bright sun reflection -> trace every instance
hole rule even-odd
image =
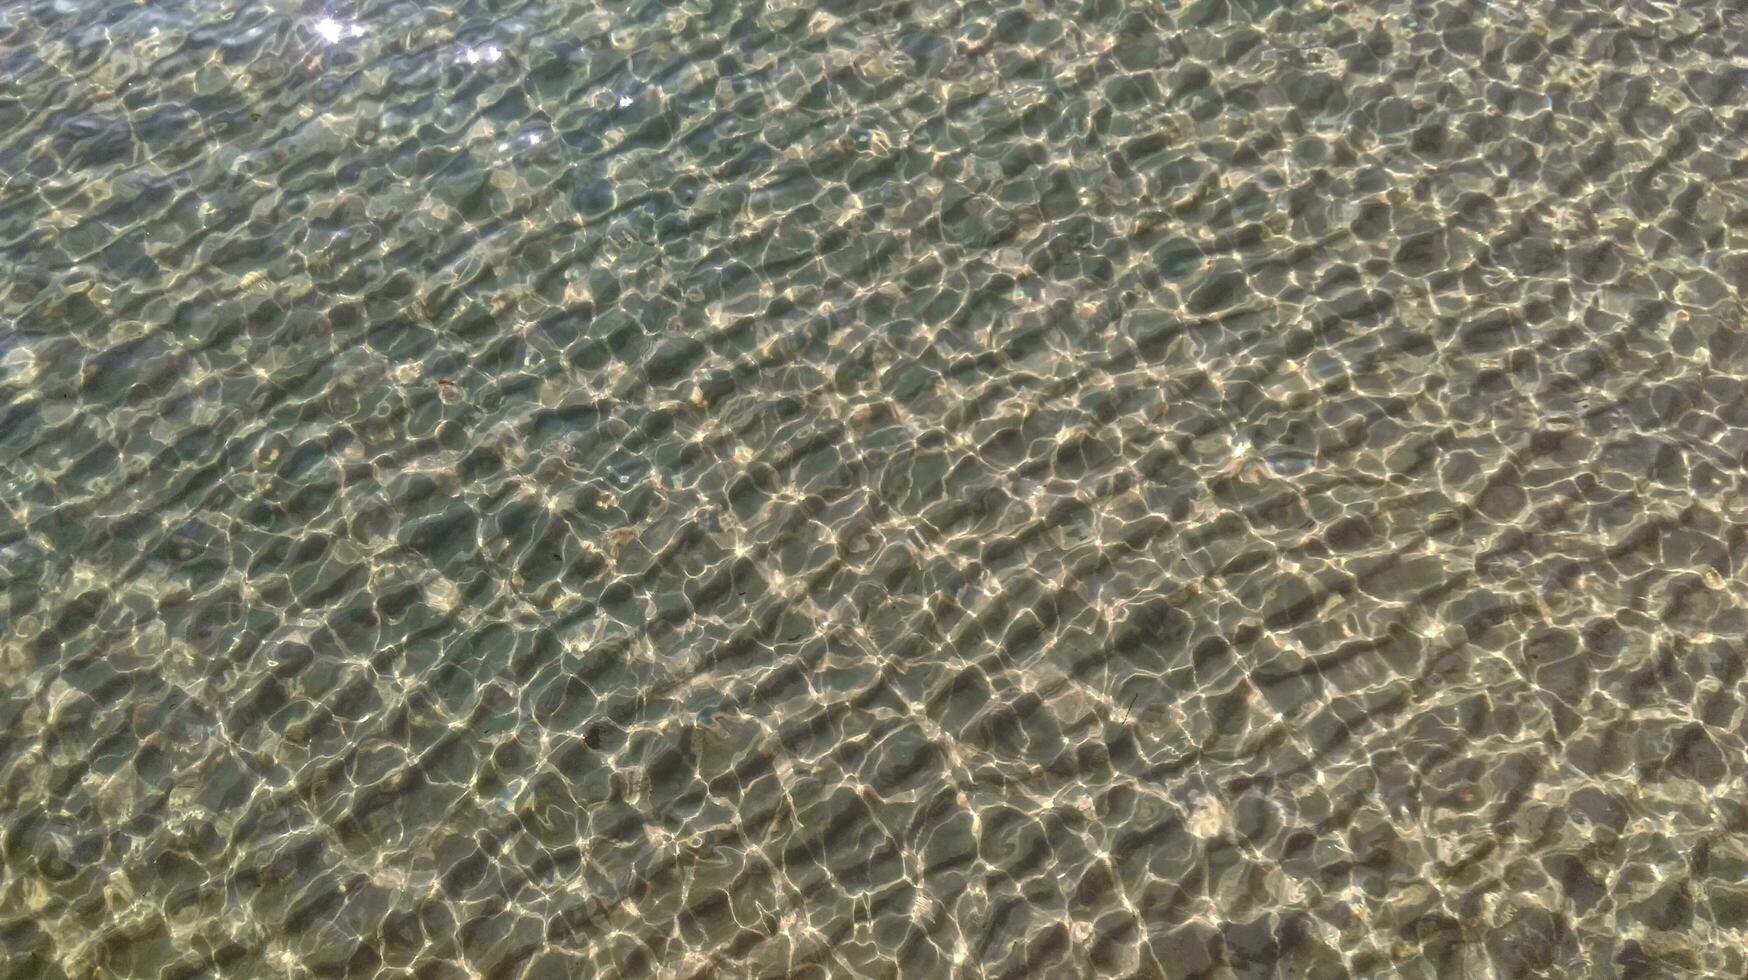
[[[495,44],[487,44],[479,47],[469,47],[464,49],[462,57],[468,64],[491,64],[500,60],[505,52]]]
[[[362,25],[354,21],[344,21],[328,16],[323,16],[314,23],[315,33],[329,43],[336,43],[347,38],[356,38],[364,35],[365,29]]]

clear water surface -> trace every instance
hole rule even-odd
[[[1090,977],[1725,977],[1747,970],[1748,347],[1748,23],[1739,4],[1635,0],[659,2],[12,0],[0,21],[0,976],[26,978]]]

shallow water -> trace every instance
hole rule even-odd
[[[1748,20],[1733,4],[1428,2],[364,3],[55,1],[0,5],[0,976],[30,977],[1740,977],[1748,919],[1744,637],[1748,630],[1748,332]]]

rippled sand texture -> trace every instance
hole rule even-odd
[[[1675,977],[1743,975],[1748,925],[1743,638],[1748,629],[1748,362],[1740,292],[1748,283],[1748,24],[1704,3],[1162,4],[1154,1],[696,4],[63,2],[0,5],[0,626],[0,976],[29,977]]]

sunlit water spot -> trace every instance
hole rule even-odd
[[[359,22],[324,15],[313,22],[312,27],[317,36],[331,44],[350,39],[362,38],[367,33],[365,27]]]
[[[469,65],[494,65],[503,59],[505,54],[504,50],[496,44],[487,43],[482,45],[464,47],[458,56],[460,61]]]

